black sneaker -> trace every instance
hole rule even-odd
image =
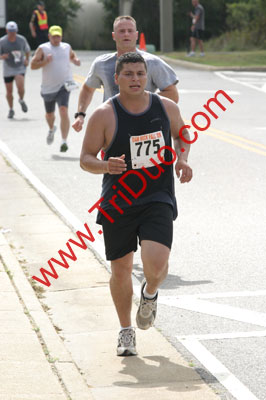
[[[26,113],[28,110],[28,108],[24,100],[23,99],[19,99],[19,102],[21,106],[22,110],[22,111]]]
[[[132,328],[127,328],[129,329],[124,329],[119,332],[118,342],[117,351],[117,356],[130,356],[137,355],[136,346],[136,339],[135,330]]]
[[[136,322],[139,329],[146,330],[153,326],[154,321],[156,317],[157,308],[157,304],[158,292],[156,295],[154,299],[149,299],[145,298],[143,294],[144,288],[146,284],[146,280],[144,279],[141,286],[141,295],[139,307],[136,316]]]
[[[15,113],[13,109],[10,109],[8,114],[8,118],[11,119],[13,119]]]
[[[66,152],[68,150],[68,146],[67,143],[63,143],[60,148],[60,152]]]

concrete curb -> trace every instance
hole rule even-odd
[[[45,344],[49,352],[50,357],[57,360],[53,364],[58,376],[62,381],[68,393],[72,400],[92,400],[93,398],[90,390],[80,374],[76,365],[73,361],[70,354],[66,349],[62,341],[58,335],[52,323],[38,300],[32,287],[27,279],[3,234],[0,231],[0,239],[1,259],[12,275],[12,281],[15,288],[28,313],[36,326],[40,329],[40,333]]]
[[[211,71],[249,71],[266,72],[266,66],[264,67],[249,67],[233,66],[221,67],[209,65],[206,65],[188,61],[175,59],[169,57],[164,55],[160,55],[160,59],[161,58],[166,62],[171,65],[175,66],[179,66],[185,68],[200,70]]]
[[[30,170],[9,148],[5,143],[0,140],[0,153],[10,164],[13,169],[21,176],[25,179],[27,183],[33,188],[49,207],[71,230],[74,233],[79,230],[84,228],[83,223],[73,214],[69,210],[60,199],[39,180]],[[85,239],[85,242],[87,246],[93,253],[100,263],[104,265],[110,273],[110,267],[109,263],[105,260],[105,256],[104,245],[96,238],[92,245],[92,243]]]

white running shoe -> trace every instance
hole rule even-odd
[[[135,330],[132,328],[127,328],[129,329],[124,329],[119,332],[118,342],[117,351],[117,356],[130,356],[137,355],[136,346],[136,339]]]
[[[146,280],[144,279],[141,286],[141,295],[140,302],[136,317],[136,322],[139,329],[145,330],[150,328],[153,324],[156,317],[157,309],[157,304],[158,292],[156,295],[154,299],[149,299],[145,298],[143,293],[145,285],[146,285]]]
[[[192,57],[195,56],[195,52],[193,51],[189,52],[187,55],[188,57]]]
[[[54,127],[50,130],[48,131],[48,135],[46,139],[47,144],[49,145],[53,143],[54,139],[54,135],[57,128],[54,124]]]

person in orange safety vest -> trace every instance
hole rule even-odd
[[[47,13],[45,10],[45,5],[43,1],[38,1],[36,5],[36,9],[34,9],[29,25],[32,36],[32,37],[36,38],[37,43],[37,47],[38,46],[43,43],[48,42],[48,18]]]

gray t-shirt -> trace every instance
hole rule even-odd
[[[204,30],[205,28],[205,11],[202,5],[200,4],[199,4],[195,7],[194,11],[194,15],[198,16],[199,14],[199,18],[195,25],[195,29],[199,29]]]
[[[7,35],[6,35],[0,39],[0,55],[7,53],[9,54],[8,58],[4,60],[4,64],[3,73],[4,77],[15,76],[15,75],[24,74],[26,70],[26,66],[24,64],[25,57],[25,53],[30,52],[30,47],[25,37],[17,34],[15,42],[10,42]]]
[[[119,93],[119,89],[114,80],[115,69],[115,65],[117,58],[117,53],[112,53],[99,56],[95,59],[91,67],[85,82],[86,85],[93,88],[100,88],[102,84],[104,88],[104,96],[103,101],[105,101],[109,98]],[[178,79],[173,69],[161,59],[154,55],[137,50],[137,52],[141,54],[147,63],[147,71],[148,69],[146,90],[154,92],[158,89],[162,90],[169,86],[177,83]]]

